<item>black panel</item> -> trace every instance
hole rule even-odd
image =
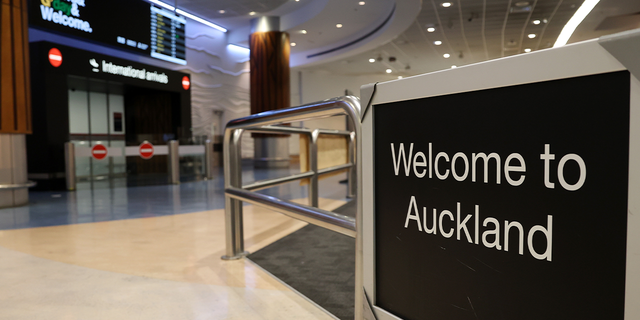
[[[629,107],[630,74],[626,71],[391,103],[374,106],[375,190],[376,305],[405,319],[624,319],[628,181]],[[423,152],[425,166],[410,167],[408,177],[403,163],[395,173],[393,153],[398,160],[401,142],[407,156],[413,143],[412,160],[423,161],[417,152]],[[501,162],[497,170],[495,160],[489,160],[488,181],[484,183],[484,160],[476,162],[476,182],[472,181],[473,153],[499,154]],[[510,182],[505,175],[505,163],[508,156],[518,153],[527,167],[524,172],[509,171]],[[519,254],[519,232],[516,227],[510,228],[507,252],[505,245],[505,225],[522,225],[523,249]],[[545,185],[545,144],[555,160],[547,160],[549,177]],[[500,230],[500,239],[488,233],[497,223]],[[562,161],[565,186],[558,178],[558,167]],[[441,156],[437,169],[434,162],[439,152],[447,153],[449,161]],[[437,178],[436,169],[443,174],[449,169],[448,178]],[[458,179],[453,176],[451,161],[457,153],[454,169]],[[438,222],[434,233],[433,209]],[[510,165],[519,167],[519,160],[511,160]],[[465,175],[465,157],[470,171]],[[490,247],[496,241],[502,248]],[[580,158],[584,163],[584,169],[579,168]]]

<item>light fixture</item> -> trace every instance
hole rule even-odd
[[[171,11],[175,11],[177,13],[193,20],[197,21],[222,32],[227,32],[227,29],[199,17],[184,11],[180,9],[176,9],[175,7],[158,0],[148,0],[151,2],[167,9]]]
[[[227,11],[223,10],[220,10],[218,12],[221,14],[223,14]]]
[[[303,29],[303,30],[300,31],[301,34],[307,34],[307,31]]]
[[[228,43],[227,48],[238,52],[244,54],[249,54],[251,49],[244,47],[233,44],[229,44]]]
[[[452,5],[451,2],[443,2],[442,4],[441,2],[441,6],[447,8],[451,6]]]
[[[398,76],[397,79],[403,79],[403,76]]]
[[[528,34],[528,38],[532,39],[536,37],[536,34]]]
[[[442,44],[442,41],[437,40],[439,41],[434,41],[434,44],[438,46]]]
[[[428,26],[427,31],[431,33],[434,32],[435,32],[436,29],[433,27],[429,27]]]
[[[336,23],[336,28],[342,28],[343,25],[339,23],[337,25]]]
[[[538,25],[542,22],[539,20],[534,20],[531,22],[535,25]]]
[[[452,69],[457,68],[457,66],[456,65],[452,65],[451,68]]]
[[[290,45],[290,46],[295,47],[297,44],[295,42],[291,42]]]
[[[445,58],[449,58],[450,56],[450,54],[446,53],[442,56]]]
[[[253,16],[254,15],[257,13],[254,11],[250,12],[249,11],[249,15]]]
[[[392,69],[386,69],[386,73],[391,73],[392,71]]]
[[[532,51],[531,50],[530,48],[526,48],[525,47],[524,52],[528,53]]]
[[[368,60],[370,63],[374,63],[376,60],[377,59],[371,58]]]
[[[363,5],[365,5],[365,2],[364,1],[360,1],[358,4],[362,6]]]
[[[568,41],[577,27],[586,17],[593,9],[600,0],[586,0],[575,13],[571,19],[567,23],[563,28],[553,47],[559,47],[565,45]]]

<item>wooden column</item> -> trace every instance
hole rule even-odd
[[[267,32],[255,32],[250,35],[251,104],[251,114],[272,110],[290,108],[290,69],[289,65],[290,47],[289,35],[285,32],[275,31],[269,31]]]
[[[0,0],[0,120],[0,133],[31,133],[31,101],[29,71],[27,5],[26,0]]]

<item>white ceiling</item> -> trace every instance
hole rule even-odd
[[[534,51],[552,47],[564,26],[584,0],[447,0],[453,4],[447,8],[440,5],[446,0],[366,0],[364,5],[360,5],[358,0],[178,0],[178,7],[200,15],[229,29],[231,42],[246,46],[249,30],[249,20],[259,15],[276,15],[281,17],[282,25],[296,44],[292,49],[292,65],[314,70],[323,70],[338,74],[362,75],[384,73],[387,68],[395,75],[408,76],[522,53],[528,48]],[[569,42],[579,41],[640,27],[640,0],[602,0],[578,28]],[[428,32],[427,27],[435,27],[435,32]],[[528,34],[535,34],[536,38],[530,39]],[[374,63],[368,62],[370,58],[377,59]],[[540,24],[534,24],[533,20],[541,20]],[[442,45],[435,45],[434,41],[441,41]],[[339,22],[343,28],[335,28]],[[442,57],[447,52],[450,58]],[[251,17],[251,11],[258,12]],[[226,10],[223,15],[218,10]],[[308,30],[305,35],[300,30]]]

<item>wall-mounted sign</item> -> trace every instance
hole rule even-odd
[[[104,145],[100,144],[95,144],[91,149],[91,154],[93,158],[97,160],[101,160],[107,157],[108,153],[107,149]]]
[[[48,57],[50,64],[54,67],[58,67],[62,64],[63,58],[61,52],[56,48],[51,48],[48,53]]]
[[[185,33],[186,19],[172,12],[141,0],[111,0],[107,1],[93,0],[30,0],[29,21],[32,26],[87,39],[179,64],[186,64],[186,43]]]

